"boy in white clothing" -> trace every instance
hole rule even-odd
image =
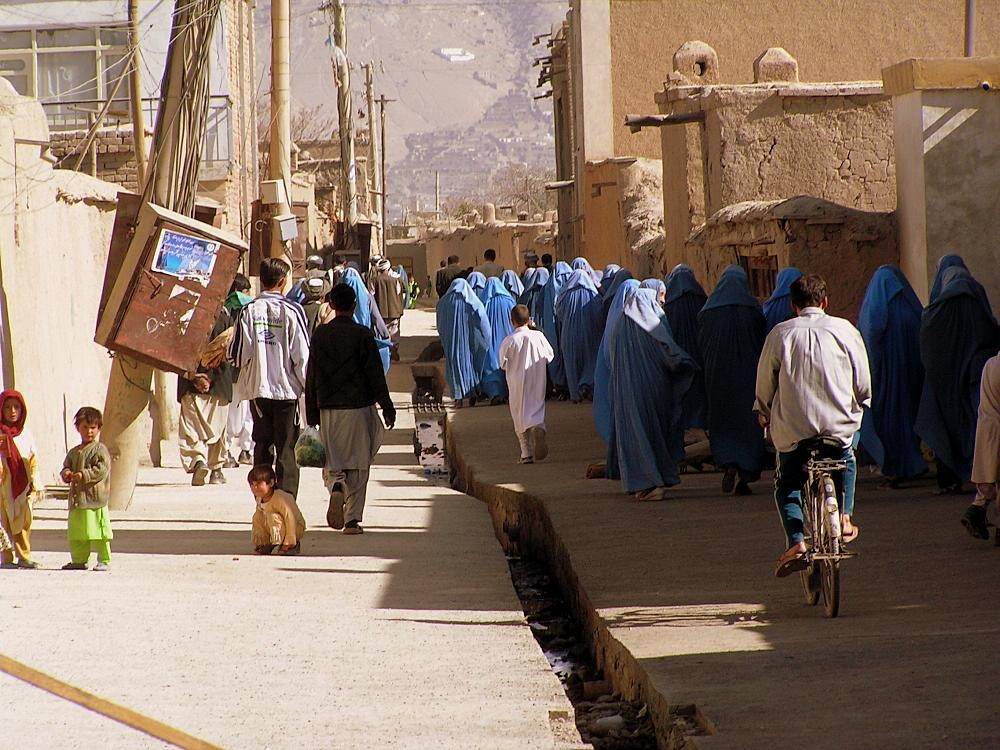
[[[515,429],[521,448],[520,464],[530,464],[547,456],[545,425],[544,421],[547,365],[554,357],[554,353],[543,333],[531,327],[530,313],[526,305],[517,305],[511,310],[510,317],[515,330],[503,340],[499,350],[499,365],[505,371],[509,392],[509,404]]]

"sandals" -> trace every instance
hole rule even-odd
[[[634,494],[635,499],[640,502],[647,502],[662,501],[666,499],[667,488],[663,487],[655,487],[638,492]]]
[[[805,570],[810,566],[807,560],[807,552],[795,550],[784,553],[779,559],[775,568],[774,573],[775,577],[780,578],[786,577],[794,573]]]
[[[852,522],[850,531],[842,531],[841,543],[845,544],[850,543],[856,540],[860,533],[860,527]]]

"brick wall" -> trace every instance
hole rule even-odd
[[[108,182],[116,183],[133,192],[137,191],[137,169],[135,160],[131,127],[100,129],[95,139],[97,154],[97,177]],[[86,131],[76,131],[56,132],[50,134],[50,147],[53,155],[62,162],[61,167],[72,169],[80,154],[77,150],[86,136]],[[85,156],[79,170],[90,173],[90,154]]]

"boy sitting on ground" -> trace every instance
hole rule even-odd
[[[262,555],[297,555],[300,550],[301,539],[304,534],[306,526],[304,519],[292,495],[276,487],[276,475],[273,467],[266,465],[259,465],[252,468],[248,475],[248,481],[252,492],[256,500],[256,509],[253,516],[251,538],[255,553]]]

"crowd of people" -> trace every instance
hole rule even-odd
[[[292,269],[283,259],[264,259],[259,268],[261,293],[252,298],[250,280],[238,273],[196,370],[178,376],[180,458],[193,486],[226,483],[223,469],[251,465],[248,482],[256,503],[250,542],[258,554],[297,554],[306,525],[297,505],[299,470],[295,449],[303,423],[316,429],[325,454],[324,481],[329,492],[327,524],[349,535],[360,534],[370,467],[381,444],[383,431],[394,427],[395,411],[385,379],[392,359],[398,359],[400,323],[412,295],[420,293],[401,267],[394,270],[387,260],[374,256],[364,280],[356,264],[337,256],[328,270],[320,256],[308,257],[304,275],[286,295]],[[82,442],[68,452],[60,476],[68,486],[67,538],[71,561],[62,567],[68,570],[86,570],[91,553],[96,553],[95,571],[109,570],[113,535],[108,512],[111,458],[100,440],[102,413],[94,407],[82,407],[73,420]],[[28,409],[22,394],[12,390],[0,392],[0,568],[38,568],[31,554],[32,498],[40,487],[37,477],[37,448],[27,424]]]
[[[497,265],[494,256],[477,269],[462,269],[454,257],[438,272],[437,325],[445,352],[447,384],[458,407],[509,401],[523,463],[533,458],[529,435],[544,434],[544,399],[591,402],[594,427],[606,446],[606,463],[587,472],[619,480],[625,492],[639,500],[662,500],[686,468],[709,462],[722,472],[722,491],[747,496],[766,468],[776,468],[775,498],[789,545],[779,564],[781,576],[798,569],[804,551],[798,495],[807,442],[818,435],[838,440],[849,468],[843,479],[842,526],[846,543],[861,533],[852,520],[857,461],[878,467],[888,488],[927,474],[932,461],[940,493],[977,492],[961,521],[974,537],[987,539],[986,507],[997,495],[1000,458],[1000,333],[985,292],[958,255],[942,258],[925,308],[898,267],[881,266],[871,278],[855,323],[826,313],[829,302],[825,280],[789,267],[778,272],[772,294],[762,302],[752,294],[746,272],[736,265],[726,268],[708,295],[689,266],[679,265],[664,279],[634,279],[630,271],[613,264],[597,273],[584,257],[568,263],[529,255],[520,275]],[[531,346],[530,367],[510,354],[512,338],[522,341],[533,328],[540,334]],[[542,379],[536,362],[546,362]]]

